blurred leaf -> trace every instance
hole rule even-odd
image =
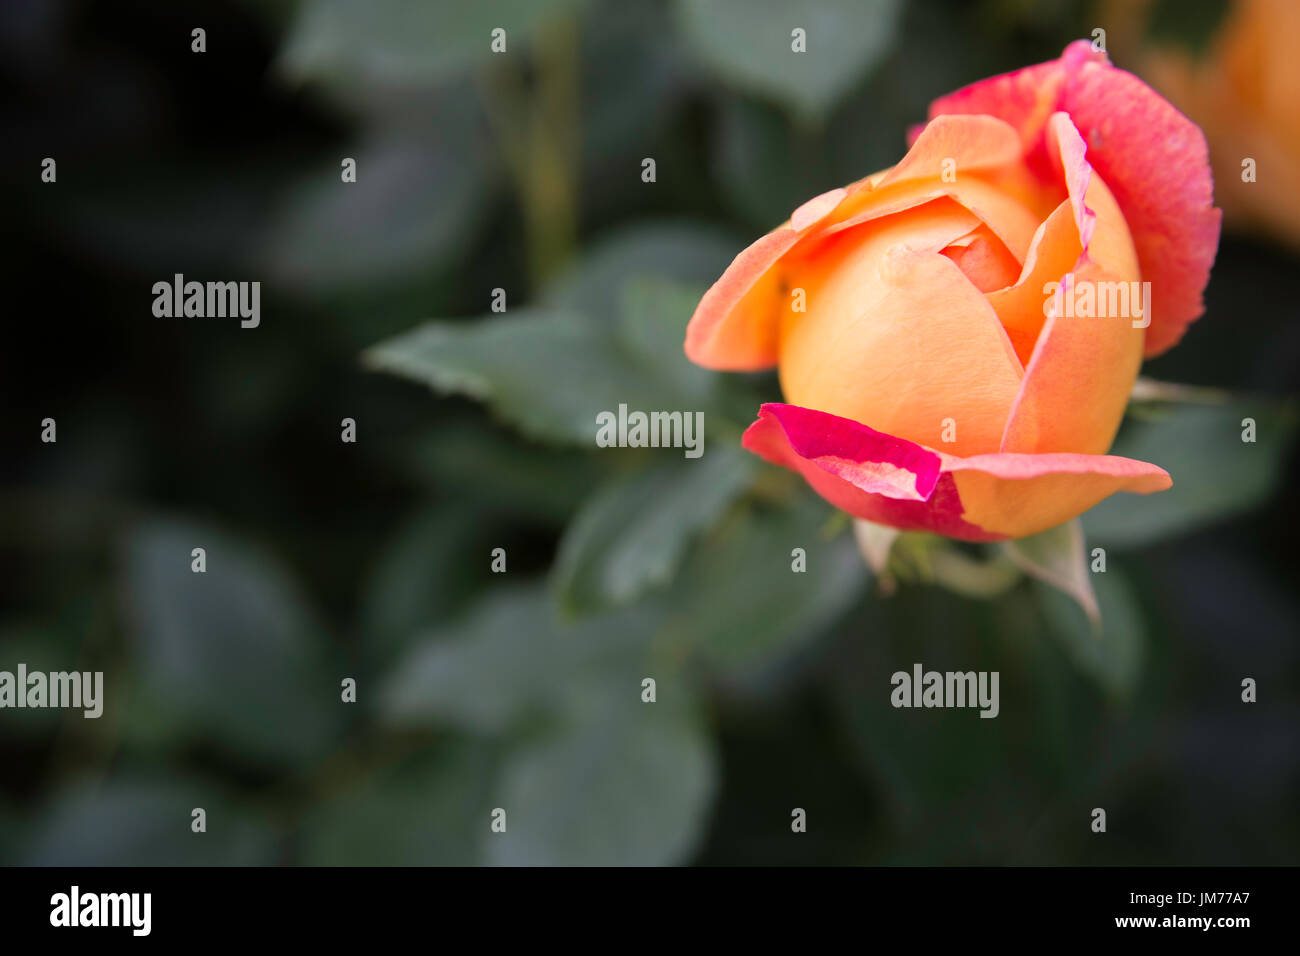
[[[858,615],[836,643],[832,661],[824,670],[830,701],[844,720],[844,741],[879,797],[879,841],[871,859],[890,864],[973,864],[1017,860],[1042,842],[1035,829],[1053,799],[1071,802],[1097,771],[1091,758],[1114,731],[1097,711],[1094,691],[1043,633],[1041,613],[1029,588],[1019,588],[996,601],[966,599],[945,590],[903,587],[895,597],[870,604],[870,617]],[[982,719],[977,708],[897,708],[892,705],[892,673],[911,673],[918,663],[926,670],[999,672],[999,717]],[[1086,628],[1084,614],[1068,598],[1053,592]]]
[[[1154,421],[1162,417],[1159,409],[1161,403],[1183,403],[1221,405],[1231,401],[1233,397],[1230,391],[1215,387],[1189,385],[1139,376],[1133,384],[1130,395],[1130,413],[1137,412],[1151,415]]]
[[[608,330],[577,313],[523,308],[504,318],[487,318],[473,322],[430,322],[369,349],[363,359],[369,367],[422,381],[440,392],[466,395],[488,404],[498,416],[535,439],[594,446],[599,411],[616,410],[621,401],[633,408],[661,408],[662,393],[616,351]]]
[[[542,302],[553,307],[583,312],[603,321],[620,313],[629,280],[649,277],[674,280],[692,284],[714,282],[744,246],[744,242],[722,230],[695,224],[662,222],[635,225],[616,230],[603,237],[584,253],[582,259],[545,290]],[[682,319],[683,332],[695,303]]]
[[[871,70],[893,43],[899,5],[897,0],[677,0],[678,23],[693,49],[722,80],[781,101],[807,117],[819,118]],[[792,51],[792,31],[798,27],[806,32],[806,52]]]
[[[622,403],[632,410],[700,411],[718,377],[690,365],[680,347],[695,298],[666,284],[634,284],[628,291],[623,315],[615,323],[562,309],[521,309],[504,318],[487,318],[474,322],[432,322],[368,349],[363,359],[369,367],[413,378],[443,392],[463,394],[489,404],[495,413],[532,438],[594,447],[600,412],[616,413]]]
[[[89,621],[84,609],[72,606],[73,601],[66,601],[63,614],[57,619],[34,622],[6,622],[0,632],[0,669],[15,674],[19,662],[25,663],[28,673],[41,672],[48,673],[91,669],[78,660],[77,650]],[[6,709],[0,722],[0,741],[10,738],[48,738],[70,714],[81,720],[81,712],[50,707],[25,708]],[[19,688],[19,694],[25,694],[26,690]]]
[[[1003,543],[1003,548],[1020,568],[1038,580],[1058,589],[1072,597],[1084,611],[1094,626],[1099,624],[1099,609],[1093,588],[1091,572],[1080,522],[1074,519],[1039,534]]]
[[[437,747],[369,776],[309,811],[300,836],[302,865],[315,866],[470,866],[482,863],[482,835],[489,831],[494,761],[493,751],[478,740],[457,740],[450,746]]]
[[[719,377],[714,373],[691,362],[685,356],[684,347],[687,325],[704,292],[704,288],[688,287],[658,278],[641,277],[629,280],[624,286],[617,323],[617,339],[627,354],[635,356],[655,378],[682,401],[708,402]]]
[[[117,692],[125,696],[126,706],[118,730],[122,747],[133,753],[154,759],[163,759],[182,750],[204,735],[206,716],[188,709],[188,703],[150,682],[152,677],[139,668],[132,668]]]
[[[632,601],[648,590],[670,583],[693,537],[716,520],[731,501],[742,491],[754,473],[756,459],[736,447],[716,446],[700,459],[660,458],[651,465],[608,484],[592,497],[571,523],[560,543],[552,578],[561,609],[578,614]]]
[[[504,766],[494,805],[507,811],[507,832],[486,836],[487,860],[500,865],[656,866],[682,862],[700,838],[716,786],[717,768],[712,743],[684,684],[659,681],[656,703],[642,703],[635,680],[618,698],[582,724],[563,727],[510,753]]]
[[[411,0],[370,0],[362,5],[351,0],[305,0],[282,52],[282,68],[289,76],[337,81],[359,79],[397,86],[442,83],[491,56],[492,31],[499,27],[507,32],[507,55],[518,55],[543,23],[576,10],[580,0],[496,0],[490,4],[477,0],[440,0],[436,4]]]
[[[656,619],[647,608],[637,607],[611,615],[585,618],[572,627],[557,626],[546,588],[539,584],[494,589],[456,624],[412,650],[394,670],[379,693],[385,721],[396,726],[425,726],[446,722],[480,733],[502,733],[529,714],[554,711],[587,712],[593,699],[602,700],[621,676],[633,693],[641,676],[639,662],[644,658]]]
[[[1036,581],[1035,588],[1040,604],[1046,616],[1050,633],[1059,640],[1076,666],[1099,684],[1111,696],[1125,701],[1131,697],[1141,673],[1146,641],[1144,620],[1129,583],[1122,573],[1112,565],[1106,572],[1095,575],[1094,584],[1101,617],[1100,629],[1095,628],[1075,600],[1051,586]]]
[[[739,514],[693,552],[672,592],[672,615],[664,630],[666,639],[682,644],[723,666],[744,672],[760,668],[812,641],[860,597],[870,577],[850,535],[841,534],[828,541],[822,532],[832,512],[819,498],[802,490],[792,502],[778,507],[755,507]],[[805,552],[806,572],[793,571],[796,547]]]
[[[276,862],[279,838],[266,822],[232,803],[222,792],[204,784],[178,780],[127,779],[110,781],[101,786],[79,785],[57,797],[32,834],[26,858],[27,866],[266,866]],[[192,809],[206,810],[206,833],[191,832]]]
[[[445,721],[476,731],[497,734],[513,731],[517,739],[500,772],[494,800],[483,805],[507,810],[507,833],[489,833],[485,817],[482,845],[490,862],[510,864],[567,863],[672,863],[695,844],[714,785],[713,752],[696,716],[690,689],[668,661],[652,662],[649,642],[660,616],[654,605],[639,605],[611,615],[586,618],[571,629],[555,626],[544,587],[501,588],[478,605],[453,632],[411,654],[382,691],[387,720],[400,726]],[[641,681],[648,675],[658,680],[657,704],[641,703]]]
[[[370,574],[364,594],[361,618],[367,653],[381,660],[407,644],[416,633],[460,606],[471,587],[474,575],[466,557],[483,518],[473,510],[438,504],[425,508],[405,521]]]
[[[1225,406],[1181,405],[1168,407],[1164,420],[1128,420],[1110,453],[1156,464],[1170,473],[1174,485],[1167,491],[1145,496],[1125,494],[1111,496],[1084,515],[1083,526],[1089,540],[1105,546],[1139,546],[1190,531],[1253,509],[1270,495],[1281,480],[1284,457],[1296,432],[1296,408],[1264,400],[1237,399]],[[1250,444],[1241,440],[1245,417],[1256,421],[1256,441]]]
[[[353,284],[386,282],[437,263],[446,270],[470,250],[491,192],[493,166],[480,141],[456,118],[461,111],[441,110],[440,115],[452,129],[445,138],[427,141],[412,138],[388,140],[341,152],[357,160],[357,181],[344,184],[338,158],[290,192],[269,229],[264,257],[276,281],[306,293],[327,293]]]
[[[138,525],[126,542],[124,583],[144,679],[152,696],[182,711],[207,736],[233,753],[263,761],[295,761],[317,758],[333,744],[342,724],[339,678],[328,665],[328,642],[290,581],[278,564],[209,528],[161,520]],[[206,549],[206,573],[191,571],[191,549]]]

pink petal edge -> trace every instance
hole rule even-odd
[[[1049,175],[1052,160],[1045,126],[1054,112],[1066,111],[1087,145],[1088,161],[1113,193],[1129,225],[1138,253],[1144,280],[1152,282],[1153,317],[1146,334],[1145,353],[1149,358],[1171,348],[1204,310],[1202,296],[1217,249],[1222,213],[1213,206],[1213,185],[1206,141],[1199,127],[1137,77],[1111,65],[1105,53],[1093,50],[1089,40],[1071,42],[1059,59],[977,82],[931,103],[929,118],[947,114],[987,114],[1003,118],[1020,132],[1029,164],[1041,175]]]
[[[921,530],[973,541],[1001,540],[1009,535],[968,522],[955,478],[961,472],[979,472],[1001,481],[1016,482],[1052,475],[1102,475],[1123,480],[1114,489],[1146,493],[1167,489],[1173,482],[1163,469],[1148,463],[1109,455],[992,453],[962,458],[939,453],[920,445],[876,431],[856,421],[805,408],[779,403],[763,403],[756,421],[744,432],[743,446],[768,461],[800,473],[819,494],[835,506],[859,518],[908,530]]]

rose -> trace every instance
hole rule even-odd
[[[746,248],[702,298],[687,330],[686,351],[691,360],[711,368],[752,371],[777,365],[787,404],[764,404],[743,445],[766,459],[799,472],[829,502],[862,519],[974,541],[1031,535],[1072,518],[1117,490],[1148,493],[1169,488],[1172,479],[1155,465],[1107,455],[1144,354],[1154,355],[1173,345],[1203,309],[1201,298],[1218,241],[1220,214],[1214,207],[1205,142],[1198,129],[1146,85],[1079,40],[1055,60],[978,83],[936,101],[905,158],[893,168],[808,200],[782,225]]]

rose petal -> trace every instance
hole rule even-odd
[[[688,327],[685,345],[686,354],[695,363],[720,370],[749,371],[764,369],[776,364],[779,322],[787,304],[782,301],[787,285],[777,264],[801,242],[816,243],[829,226],[838,232],[920,205],[947,194],[968,207],[991,228],[1015,255],[1023,257],[1038,221],[1019,199],[972,174],[1012,162],[1016,157],[1015,135],[1006,125],[991,117],[950,117],[939,122],[932,133],[895,168],[813,198],[797,209],[789,220],[742,251],[700,301]],[[954,184],[941,182],[942,159],[952,158],[961,173]],[[932,182],[920,177],[933,170]],[[877,187],[893,175],[887,187]]]
[[[956,263],[968,280],[981,292],[988,293],[1006,288],[1017,280],[1021,272],[1021,264],[1000,240],[984,224],[965,236],[949,244],[941,253]],[[1028,359],[1027,353],[1022,359],[1022,363]]]
[[[1012,126],[1020,137],[1026,160],[1034,171],[1045,179],[1053,178],[1054,166],[1045,141],[1044,129],[1050,116],[1064,108],[1061,104],[1068,77],[1088,62],[1110,67],[1105,52],[1093,51],[1088,41],[1081,40],[1070,43],[1060,58],[981,80],[937,99],[931,103],[928,114],[931,121],[939,116],[954,114],[982,114],[998,117]]]
[[[776,363],[780,312],[780,279],[771,268],[817,221],[812,220],[799,229],[784,225],[763,236],[740,253],[701,299],[688,325],[684,350],[689,359],[699,365],[720,370],[753,371],[767,368]],[[800,221],[811,219],[811,215],[805,212]],[[799,209],[808,210],[809,203]]]
[[[864,235],[839,236],[808,261],[807,272],[793,279],[807,291],[807,312],[789,314],[781,339],[780,377],[784,396],[793,403],[847,417],[889,434],[931,445],[939,443],[951,418],[954,454],[997,451],[1021,381],[1023,370],[991,305],[954,263],[938,252],[968,231],[975,220],[956,203],[943,199],[884,221]]]
[[[1122,215],[1104,183],[1091,173],[1081,138],[1065,113],[1057,113],[1049,124],[1049,141],[1059,157],[1061,174],[1072,190],[1069,202],[1075,233],[1073,243],[1063,243],[1064,248],[1083,246],[1066,289],[1092,287],[1099,311],[1109,311],[1109,289],[1127,292],[1131,306],[1117,315],[1080,316],[1065,309],[1047,319],[1039,335],[1001,441],[1000,451],[1033,453],[1054,452],[1102,454],[1110,447],[1123,415],[1141,360],[1144,336],[1141,322],[1135,327],[1133,299],[1141,296],[1136,255]],[[1047,226],[1055,232],[1060,228],[1061,216],[1056,213]],[[1041,270],[1031,270],[1028,282],[1041,280]],[[1040,285],[1038,315],[1046,298]],[[1051,276],[1051,281],[1063,281],[1064,276]]]
[[[743,445],[768,461],[800,473],[824,499],[855,517],[908,530],[922,530],[967,540],[995,540],[1032,534],[1070,519],[1116,491],[1150,493],[1170,487],[1169,475],[1154,465],[1112,456],[1059,454],[1029,455],[999,453],[965,458],[941,454],[842,417],[786,404],[766,403],[744,436]]]
[[[1021,260],[1026,255],[1039,221],[1038,216],[1015,194],[1002,189],[976,176],[968,176],[951,183],[944,183],[938,180],[909,180],[878,189],[860,192],[845,203],[839,214],[848,210],[852,213],[824,226],[822,232],[829,235],[855,228],[879,218],[908,210],[945,196],[959,203],[975,215]]]
[[[924,126],[903,159],[874,184],[878,190],[893,184],[918,179],[942,179],[948,173],[952,183],[963,175],[1000,169],[1018,162],[1021,155],[1021,144],[1016,132],[1009,124],[993,116],[980,115],[976,116],[940,116]]]
[[[1205,139],[1199,128],[1138,78],[1111,66],[1105,54],[1092,50],[1089,41],[1075,41],[1057,60],[982,81],[937,100],[930,107],[931,118],[947,114],[988,114],[1002,118],[1018,130],[1025,147],[1027,161],[1042,177],[1050,176],[1053,162],[1046,132],[1049,119],[1057,110],[1068,113],[1087,144],[1090,164],[1110,188],[1130,227],[1144,278],[1152,283],[1153,316],[1146,334],[1145,355],[1157,355],[1179,341],[1187,326],[1203,312],[1202,294],[1217,247],[1222,213],[1213,207],[1213,189]]]
[[[1201,130],[1134,75],[1117,69],[1086,68],[1068,89],[1064,105],[1089,145],[1091,163],[1109,186],[1129,223],[1138,254],[1144,280],[1152,282],[1152,323],[1146,334],[1145,355],[1154,356],[1177,344],[1189,324],[1204,312],[1202,296],[1217,251],[1222,215],[1213,205],[1213,187],[1206,143]]]
[[[999,453],[960,459],[944,456],[944,472],[954,476],[965,520],[987,531],[996,531],[1001,537],[1016,538],[1040,533],[1082,513],[1118,491],[1147,494],[1168,489],[1173,483],[1167,472],[1152,464],[1116,456],[1062,453],[1032,454]]]
[[[1044,287],[1051,282],[1059,282],[1075,268],[1083,250],[1069,200],[1065,200],[1038,229],[1024,263],[1021,275],[1015,284],[988,294],[987,299],[998,315],[1022,363],[1028,367],[1046,321]]]

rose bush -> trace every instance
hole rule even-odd
[[[993,540],[1030,535],[1066,521],[1116,491],[1150,493],[1170,487],[1171,477],[1155,465],[1108,455],[1142,359],[1170,348],[1203,310],[1201,296],[1217,246],[1221,213],[1214,208],[1205,141],[1198,128],[1142,82],[1079,40],[1055,60],[978,83],[936,101],[899,165],[807,201],[785,223],[743,250],[701,300],[687,329],[686,355],[703,366],[727,370],[778,369],[786,404],[765,404],[743,445],[768,460],[801,473],[824,498],[860,519],[971,540]],[[1087,309],[1049,291],[1057,286],[1099,292]],[[1136,290],[1125,308],[1113,309],[1115,289]],[[1150,312],[1140,306],[1140,283],[1150,283]]]

